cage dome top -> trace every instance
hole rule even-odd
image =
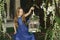
[[[32,21],[36,20],[39,20],[39,16],[35,15],[34,10],[33,13],[30,18],[30,20],[34,20]]]

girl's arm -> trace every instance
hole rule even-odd
[[[31,11],[34,10],[34,7],[31,7],[29,11],[29,12],[24,15],[26,17],[31,14]]]
[[[14,23],[14,34],[16,34],[16,28]]]

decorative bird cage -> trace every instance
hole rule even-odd
[[[34,10],[33,13],[29,20],[30,20],[29,25],[29,32],[40,32],[40,28],[39,30],[40,25],[39,20],[39,16],[37,16],[34,14]]]

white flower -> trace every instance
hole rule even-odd
[[[47,15],[49,15],[49,11],[47,11]]]
[[[39,6],[42,8],[43,8],[43,6]]]
[[[47,11],[49,11],[49,12],[53,11],[53,7],[51,6],[49,7],[48,7]]]
[[[47,11],[52,12],[55,8],[55,6],[53,5],[48,7]]]
[[[45,5],[44,1],[40,7],[43,9]]]
[[[53,10],[56,8],[54,7],[56,6],[52,5]]]

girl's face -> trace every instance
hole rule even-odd
[[[19,16],[22,16],[23,14],[23,9],[19,9]]]

